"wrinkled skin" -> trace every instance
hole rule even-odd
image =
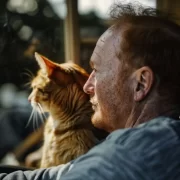
[[[113,28],[110,28],[102,35],[98,41],[91,58],[90,62],[93,70],[89,78],[84,86],[84,91],[91,95],[91,100],[92,106],[94,110],[94,114],[92,118],[92,122],[96,127],[104,129],[109,132],[120,128],[124,128],[126,121],[127,120],[131,110],[131,105],[132,97],[131,92],[129,88],[130,78],[123,78],[123,65],[122,61],[118,58],[117,54],[119,53],[120,49],[121,33]]]

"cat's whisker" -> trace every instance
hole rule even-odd
[[[35,130],[35,119],[37,115],[36,110],[34,114],[33,122],[32,127],[33,125],[33,130]]]
[[[43,117],[46,117],[42,115],[44,114],[40,114],[40,119],[43,124],[45,122],[45,118]]]
[[[41,114],[45,112],[44,111],[40,103],[37,103],[37,105]]]
[[[24,83],[24,87],[30,87],[31,86],[31,82],[26,82],[28,83]]]
[[[32,125],[34,131],[35,129],[35,121],[37,114],[37,112],[35,108],[34,115],[32,121]]]
[[[36,121],[36,125],[38,129],[39,128],[41,124],[42,120],[42,115],[43,114],[39,113],[39,111],[37,111]],[[39,107],[38,106],[38,108],[39,108]]]
[[[33,108],[31,114],[27,123],[25,127],[29,126],[29,125],[32,119],[32,126],[35,131],[38,127],[38,122],[37,124],[38,118],[38,113],[36,109],[37,108]]]
[[[38,118],[39,114],[37,110],[36,109],[35,114],[33,124],[33,126],[34,130],[38,129],[38,124],[37,121],[38,123]]]
[[[32,72],[27,69],[24,70],[27,71],[22,73],[23,76],[27,76],[27,77],[29,80],[30,81],[26,83],[22,85],[25,87],[30,87],[32,79],[34,79],[34,76]]]
[[[43,124],[47,118],[42,107],[40,103],[38,103],[38,106],[41,112],[41,118]]]
[[[27,71],[22,73],[22,74],[27,76],[28,77],[30,78],[28,79],[33,79],[34,77],[33,73],[29,70],[27,69],[24,70]]]
[[[31,120],[31,118],[33,122],[33,117],[35,112],[35,108],[33,108],[31,114],[25,127],[28,127],[30,123]]]
[[[39,127],[39,118],[37,118],[42,116],[37,112],[37,115],[35,121],[37,130]]]
[[[38,118],[38,114],[39,114],[36,110],[34,121],[34,125],[33,123],[34,129],[38,129],[38,122],[37,124]]]

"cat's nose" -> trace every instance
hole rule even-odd
[[[31,93],[28,98],[28,101],[31,102]]]

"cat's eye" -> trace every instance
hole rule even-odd
[[[49,96],[49,92],[46,91],[42,89],[38,88],[38,92],[39,90],[40,94],[41,92],[44,97],[48,97]]]
[[[43,95],[45,93],[43,89],[38,88],[38,91],[42,93]]]

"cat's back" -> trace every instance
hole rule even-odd
[[[46,156],[46,162],[42,162],[41,167],[49,167],[52,163],[52,167],[53,166],[66,163],[88,152],[88,150],[95,146],[98,142],[98,141],[94,135],[91,130],[81,129],[74,131],[69,131],[63,134],[59,132],[55,132],[48,135],[45,139],[44,147],[45,146],[47,145],[48,149],[49,150],[45,152]]]

